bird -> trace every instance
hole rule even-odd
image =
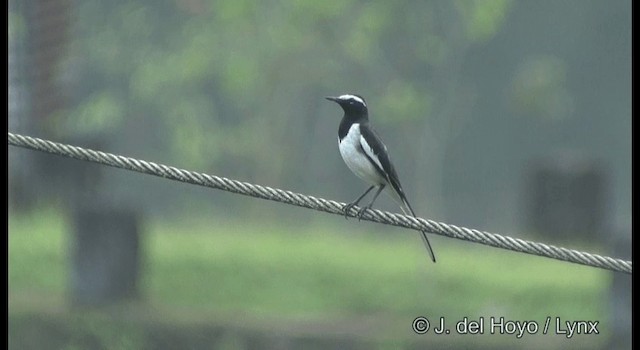
[[[345,94],[335,97],[330,95],[325,98],[338,104],[345,111],[338,129],[338,141],[340,154],[349,169],[358,177],[370,185],[367,190],[354,201],[345,205],[343,209],[346,219],[349,211],[361,201],[373,188],[377,189],[370,203],[358,210],[357,216],[360,220],[368,208],[370,209],[381,192],[386,189],[386,193],[399,205],[404,214],[416,217],[415,213],[407,199],[394,166],[391,161],[387,148],[369,122],[368,108],[365,100],[362,96],[355,94]],[[436,262],[434,253],[425,231],[420,231],[422,240],[430,255],[432,262]]]

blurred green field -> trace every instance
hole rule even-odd
[[[534,320],[540,323],[548,316],[574,320],[600,320],[601,324],[607,324],[608,314],[607,294],[611,275],[605,271],[437,237],[432,240],[439,260],[437,264],[431,264],[417,235],[410,231],[337,218],[319,224],[234,221],[210,218],[175,221],[155,219],[144,224],[141,299],[131,310],[152,309],[161,314],[163,321],[218,318],[236,321],[244,315],[256,319],[319,320],[364,318],[389,320],[388,326],[376,336],[392,336],[400,328],[408,335],[411,320],[418,316],[443,317],[454,319],[499,316],[515,320]],[[39,310],[52,310],[65,315],[69,264],[69,225],[62,212],[54,210],[41,210],[28,215],[9,215],[9,318],[20,319],[23,314],[38,314]]]

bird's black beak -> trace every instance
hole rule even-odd
[[[328,96],[324,98],[326,98],[326,99],[334,102],[339,103],[339,98],[337,97]]]

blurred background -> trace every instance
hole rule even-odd
[[[8,131],[345,202],[353,200],[367,187],[345,167],[337,149],[337,128],[343,112],[323,96],[357,92],[367,99],[371,119],[387,144],[409,198],[420,217],[631,260],[631,0],[292,1],[201,0],[135,1],[9,0],[8,5]],[[9,343],[10,349],[362,349],[475,348],[630,349],[631,276],[482,246],[431,235],[438,263],[431,264],[416,232],[325,214],[11,147],[9,151],[8,267]],[[457,320],[493,317],[536,322],[541,326],[537,334],[463,335],[454,332]],[[451,335],[415,334],[410,325],[417,316],[429,317],[433,326],[444,316]],[[556,316],[562,329],[565,321],[598,321],[599,334],[555,334]],[[381,209],[399,211],[386,196],[375,204]],[[550,334],[541,334],[546,317],[552,317]]]

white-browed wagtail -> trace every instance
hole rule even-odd
[[[338,103],[345,112],[339,127],[338,134],[339,150],[344,161],[350,170],[360,178],[371,185],[361,196],[344,207],[345,217],[351,208],[359,203],[372,189],[378,188],[369,204],[361,208],[358,212],[358,218],[362,217],[367,209],[370,209],[378,196],[384,189],[399,205],[405,215],[416,216],[408,201],[400,183],[398,176],[388,154],[387,148],[370,125],[368,117],[368,108],[363,97],[353,94],[347,94],[337,97],[326,97],[326,99]],[[420,231],[422,239],[431,257],[432,261],[437,262],[425,231]]]

